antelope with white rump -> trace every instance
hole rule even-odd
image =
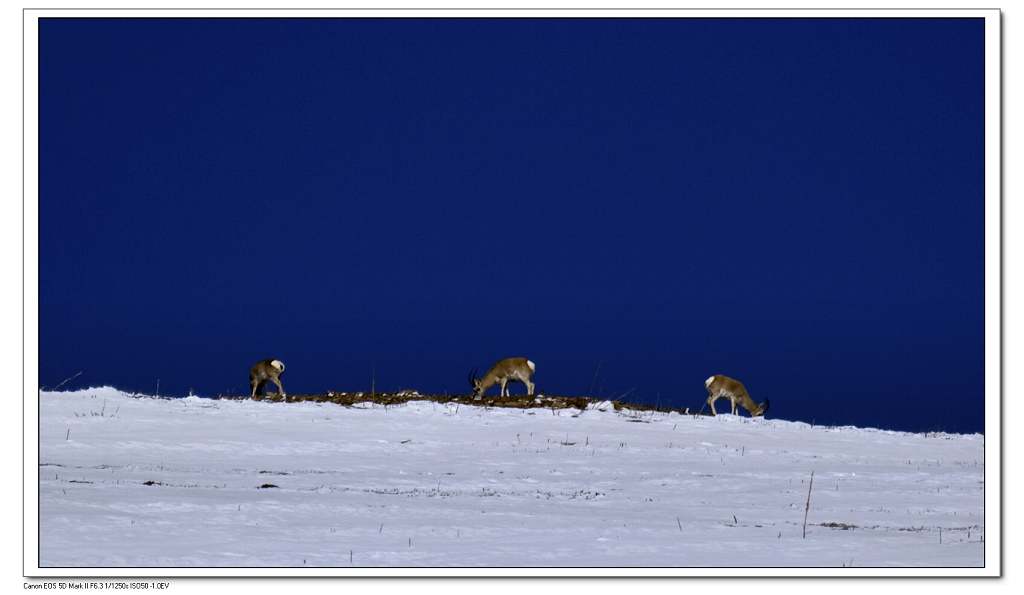
[[[752,417],[763,416],[769,406],[769,400],[757,405],[740,381],[721,375],[714,375],[706,380],[705,385],[709,393],[706,404],[711,406],[712,415],[717,415],[714,404],[716,400],[725,398],[731,402],[732,414],[736,414],[738,404],[746,409]]]
[[[275,383],[282,400],[287,400],[280,381],[280,376],[283,372],[285,368],[284,364],[279,360],[273,359],[266,359],[254,365],[250,372],[250,384],[252,392],[251,397],[255,400],[257,394],[263,395],[264,387],[271,382]]]
[[[485,391],[496,384],[500,384],[501,390],[501,396],[509,396],[508,386],[509,382],[519,382],[525,384],[529,395],[533,395],[535,385],[530,380],[535,370],[535,363],[524,358],[509,358],[498,361],[482,378],[476,378],[476,368],[469,374],[469,381],[473,389],[473,397],[482,396]]]

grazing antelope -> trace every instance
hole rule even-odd
[[[480,396],[488,389],[496,384],[501,384],[501,396],[508,396],[509,394],[507,386],[509,382],[520,382],[526,385],[529,395],[533,395],[535,384],[529,381],[535,370],[535,364],[524,358],[509,358],[498,361],[483,378],[476,379],[476,368],[470,373],[469,380],[474,389],[473,396]]]
[[[749,395],[741,382],[722,375],[714,375],[706,380],[705,385],[709,393],[707,403],[711,406],[712,414],[717,415],[714,405],[715,401],[722,398],[730,399],[732,407],[732,414],[736,413],[737,405],[741,405],[750,413],[751,417],[763,416],[769,406],[769,402],[767,398],[764,403],[757,405]]]
[[[282,398],[287,398],[280,382],[280,376],[283,372],[285,368],[284,364],[280,361],[275,359],[266,359],[256,364],[250,371],[250,384],[252,391],[252,399],[258,394],[262,395],[264,387],[271,381],[277,385],[278,392]]]

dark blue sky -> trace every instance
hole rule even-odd
[[[511,355],[535,361],[537,390],[700,409],[708,375],[724,374],[743,381],[756,401],[771,399],[770,418],[907,430],[984,431],[984,21],[980,19],[401,19],[51,19],[39,24],[39,386],[52,386],[82,370],[68,388],[101,385],[172,395],[248,394],[248,367],[268,356],[285,361],[284,387],[289,393],[413,389],[426,393],[467,393],[467,372]]]

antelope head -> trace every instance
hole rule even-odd
[[[732,407],[732,414],[736,413],[738,405],[744,407],[752,417],[763,416],[770,404],[767,398],[764,403],[756,404],[749,395],[741,382],[722,375],[715,375],[706,380],[705,385],[709,393],[707,403],[711,406],[712,414],[716,414],[714,403],[717,399],[725,398],[730,400]]]
[[[530,380],[535,370],[535,364],[524,358],[509,358],[498,361],[482,378],[476,378],[476,368],[470,373],[469,380],[473,389],[473,397],[482,395],[485,391],[496,384],[501,384],[501,396],[509,395],[507,385],[511,382],[519,382],[525,384],[529,395],[533,395],[535,385]]]
[[[252,391],[251,397],[255,398],[257,394],[262,395],[264,388],[270,381],[277,385],[278,393],[283,398],[287,398],[280,382],[280,376],[283,372],[285,368],[284,364],[280,361],[275,359],[266,359],[256,364],[250,371],[250,384]]]

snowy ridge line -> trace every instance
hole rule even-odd
[[[497,395],[483,395],[479,396],[452,394],[423,394],[410,390],[401,390],[396,392],[350,392],[330,391],[319,394],[288,394],[286,400],[275,394],[253,398],[247,395],[221,395],[211,398],[199,397],[205,400],[284,402],[327,402],[347,406],[351,406],[363,403],[373,403],[383,405],[397,405],[414,401],[428,401],[442,404],[451,403],[487,407],[533,408],[595,410],[607,409],[650,412],[675,413],[682,415],[711,415],[706,413],[693,411],[688,408],[674,408],[587,397],[572,397],[546,394],[501,396]],[[113,387],[105,386],[95,388],[66,391],[60,394],[73,394],[85,392],[110,391],[132,398],[179,399],[184,397],[127,392]]]
[[[412,390],[401,390],[393,393],[347,392],[328,391],[322,394],[288,394],[286,401],[277,395],[258,396],[255,400],[248,396],[181,397],[130,392],[108,386],[70,391],[40,391],[40,394],[57,394],[72,395],[87,393],[122,396],[135,399],[154,399],[166,401],[190,400],[194,405],[202,407],[215,407],[218,401],[237,402],[287,403],[331,403],[350,408],[397,407],[418,401],[449,405],[491,408],[535,409],[593,411],[614,411],[628,417],[635,423],[645,423],[656,413],[702,418],[717,418],[724,423],[759,423],[769,426],[777,422],[827,432],[866,432],[897,436],[922,436],[933,438],[973,437],[984,439],[984,433],[961,434],[938,431],[920,431],[890,430],[872,427],[826,425],[764,417],[754,418],[726,413],[716,415],[687,408],[681,409],[585,397],[569,397],[540,394],[507,396],[489,395],[480,396],[448,394],[443,395],[421,394]]]

